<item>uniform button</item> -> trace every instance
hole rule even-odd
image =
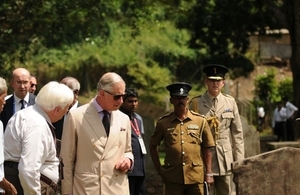
[[[186,163],[181,164],[184,166],[185,164]]]
[[[184,141],[181,141],[182,144],[184,144]]]
[[[183,133],[185,132],[181,132],[181,135],[185,134]]]
[[[183,125],[183,122],[181,122],[181,125]]]
[[[183,150],[182,154],[184,155],[185,153]]]

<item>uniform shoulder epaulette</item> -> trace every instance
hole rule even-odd
[[[228,94],[222,93],[225,97],[234,98],[234,97]]]
[[[197,95],[199,96],[195,96],[191,98],[191,101],[196,98],[201,97],[201,95]]]
[[[205,118],[205,116],[199,113],[192,110],[189,111],[194,115],[200,116],[204,118]]]
[[[166,117],[171,115],[173,112],[168,112],[170,113],[167,113],[162,116],[158,119],[158,121]]]

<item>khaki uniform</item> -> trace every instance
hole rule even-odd
[[[214,146],[214,141],[210,129],[206,120],[199,114],[194,112],[188,111],[187,118],[182,121],[179,120],[173,112],[160,118],[157,122],[155,131],[151,137],[150,144],[159,146],[164,139],[165,152],[166,152],[164,164],[161,168],[163,174],[168,182],[180,184],[187,184],[204,183],[204,165],[201,153],[201,147],[209,147]]]
[[[190,109],[195,111],[203,115],[205,115],[208,120],[214,116],[217,120],[217,125],[210,124],[212,128],[211,128],[215,141],[216,146],[212,153],[212,171],[215,176],[220,176],[231,175],[231,162],[244,159],[244,149],[243,132],[239,114],[237,105],[234,98],[228,95],[221,93],[218,97],[218,102],[217,107],[214,111],[211,98],[207,91],[204,95],[193,98],[190,104]],[[220,191],[227,191],[222,189],[217,190]]]

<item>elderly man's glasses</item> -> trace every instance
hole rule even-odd
[[[114,100],[119,100],[121,97],[124,98],[125,94],[116,95],[111,93],[111,92],[104,90],[105,92],[111,95],[112,95]]]

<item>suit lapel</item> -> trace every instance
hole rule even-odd
[[[102,141],[104,139],[99,139],[102,138],[107,135],[105,131],[101,120],[98,113],[97,112],[96,108],[94,107],[93,102],[90,102],[90,103],[85,113],[81,113],[83,114],[85,119],[87,120],[90,125],[90,127],[97,137],[98,139]]]
[[[93,104],[93,102],[91,102],[86,111],[84,114],[84,118],[87,120],[90,125],[91,130],[92,130],[104,148],[102,158],[107,154],[114,145],[114,144],[118,137],[118,133],[120,130],[120,121],[117,120],[118,112],[114,110],[111,114],[111,120],[110,133],[108,138],[106,137],[106,133],[103,125],[98,113]]]
[[[8,121],[10,118],[13,114],[14,108],[15,110],[14,105],[14,95],[12,95],[6,102],[6,106],[7,106],[6,110],[6,114]]]
[[[117,120],[119,115],[118,111],[112,111],[111,114],[110,133],[108,138],[106,144],[103,155],[104,157],[107,154],[114,145],[119,135],[118,136],[120,129],[121,131],[120,120]],[[105,131],[104,128],[103,130]]]
[[[209,97],[207,93],[206,93],[202,96],[201,96],[204,103],[204,106],[209,109],[212,107],[212,104]]]
[[[35,98],[36,96],[30,93],[29,94],[29,99],[28,106],[36,104],[35,103]]]

